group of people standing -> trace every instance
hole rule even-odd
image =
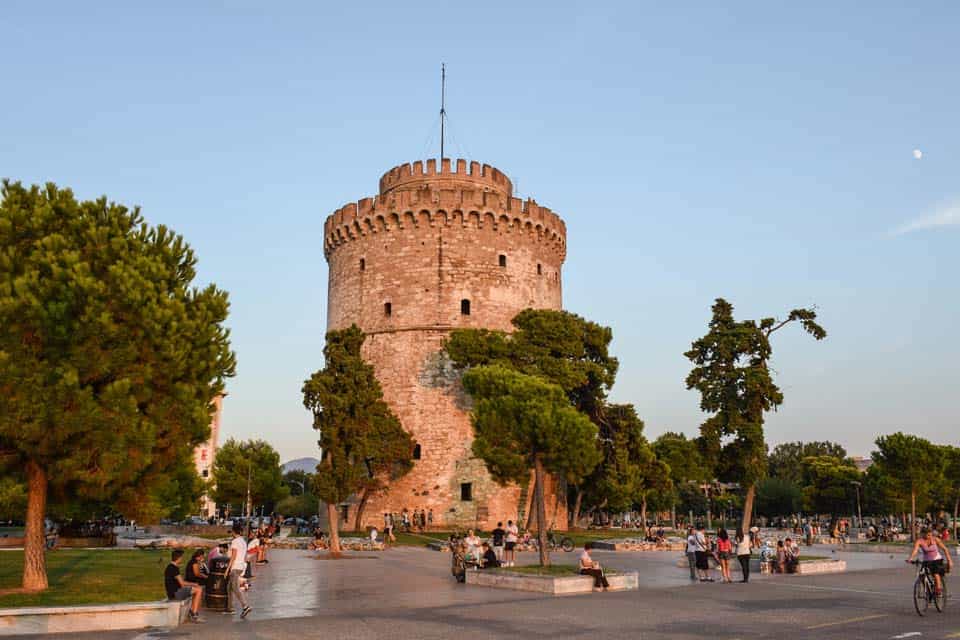
[[[710,560],[714,559],[720,570],[722,582],[733,583],[730,571],[730,561],[736,558],[739,562],[742,574],[741,583],[749,582],[752,541],[751,536],[745,535],[740,527],[732,539],[726,529],[720,527],[714,536],[709,535],[702,524],[695,528],[689,527],[686,543],[686,555],[689,565],[691,581],[710,582],[716,581],[711,575]]]
[[[400,513],[383,513],[385,535],[390,538],[398,526],[405,532],[410,532],[414,530],[421,532],[433,527],[434,521],[434,516],[432,508],[428,509],[415,508],[411,514],[405,507]]]
[[[254,577],[252,569],[253,564],[268,564],[267,551],[272,533],[265,528],[249,531],[245,536],[243,524],[237,522],[232,529],[232,538],[230,542],[216,545],[207,554],[202,550],[195,550],[188,561],[185,572],[181,574],[180,568],[185,552],[181,549],[174,549],[171,554],[171,560],[164,570],[164,587],[169,600],[190,600],[189,619],[193,622],[201,622],[199,612],[205,589],[210,585],[212,577],[210,567],[216,563],[222,567],[226,582],[227,608],[223,612],[228,614],[237,613],[228,603],[235,602],[240,605],[240,618],[245,619],[252,610],[247,601],[246,594]]]

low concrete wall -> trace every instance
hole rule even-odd
[[[593,541],[592,546],[596,550],[619,551],[684,551],[686,548],[686,542],[675,542],[653,543],[627,539],[623,540],[610,539],[610,540]]]
[[[93,548],[115,546],[116,542],[114,537],[104,538],[96,537],[80,538],[61,537],[57,539],[57,548]],[[0,539],[0,548],[23,548],[24,542],[24,537],[4,537]]]
[[[589,593],[593,591],[594,578],[587,576],[541,576],[494,570],[466,572],[466,583],[481,586],[538,592],[559,595]],[[606,576],[612,590],[637,590],[639,581],[637,571]]]
[[[157,602],[106,605],[63,607],[32,607],[0,609],[0,636],[133,629],[152,627],[176,627],[185,619],[190,607],[188,601],[178,602],[161,601]]]
[[[806,575],[827,573],[842,572],[846,570],[846,562],[842,560],[816,560],[814,561],[800,562],[797,567],[797,574],[801,574]]]

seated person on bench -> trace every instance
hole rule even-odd
[[[499,561],[496,556],[496,554],[488,542],[483,542],[482,547],[481,568],[487,569],[490,568],[497,568],[501,566]]]

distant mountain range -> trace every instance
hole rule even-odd
[[[295,470],[301,471],[312,474],[316,472],[316,466],[321,462],[317,459],[312,457],[304,457],[287,462],[282,465],[282,471],[284,474]]]

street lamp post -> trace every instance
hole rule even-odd
[[[855,486],[856,493],[857,507],[857,512],[858,528],[862,530],[863,526],[862,521],[861,505],[860,500],[860,496],[859,492],[862,485],[862,483],[858,481],[851,481],[851,484]]]

